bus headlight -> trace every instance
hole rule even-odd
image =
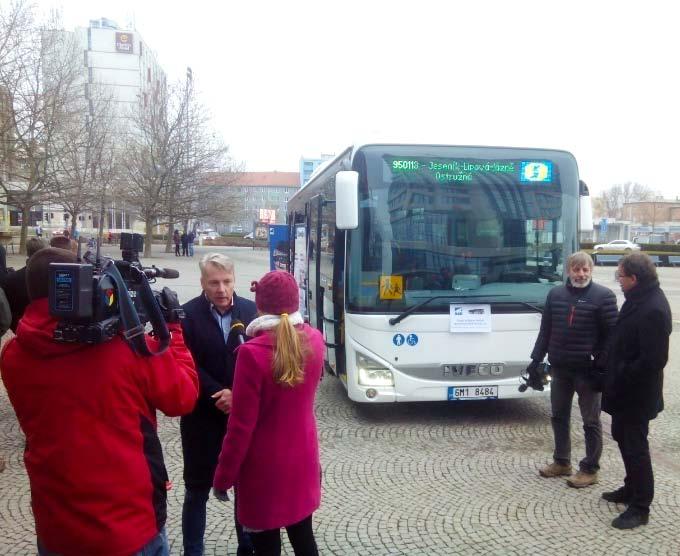
[[[358,381],[361,386],[394,386],[394,381],[392,372],[381,364],[364,355],[357,353],[356,360],[358,371]]]

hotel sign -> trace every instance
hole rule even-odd
[[[116,51],[119,52],[133,54],[133,33],[116,32]]]

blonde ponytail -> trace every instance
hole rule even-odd
[[[275,340],[276,342],[273,360],[273,373],[275,382],[289,386],[294,386],[304,381],[304,367],[307,351],[306,338],[303,332],[297,330],[290,321],[287,313],[282,313],[280,322],[275,329]]]

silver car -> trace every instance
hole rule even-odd
[[[605,244],[598,244],[593,247],[597,251],[624,251],[629,252],[635,250],[641,250],[639,245],[627,240],[615,240]]]

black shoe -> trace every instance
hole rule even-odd
[[[649,519],[649,515],[629,507],[629,508],[612,521],[612,526],[618,529],[632,529],[642,525],[648,524]]]
[[[628,504],[631,497],[625,487],[621,487],[615,491],[607,492],[602,492],[601,498],[609,502],[616,503]]]

